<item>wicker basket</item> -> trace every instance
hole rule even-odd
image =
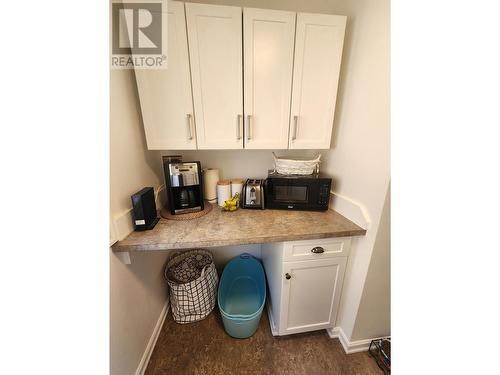
[[[285,175],[309,175],[314,173],[320,162],[321,155],[318,155],[315,159],[311,160],[299,160],[280,158],[276,156],[274,152],[273,153],[275,164],[275,169],[277,173]]]

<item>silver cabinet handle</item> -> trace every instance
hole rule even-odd
[[[324,253],[324,251],[325,251],[323,247],[319,247],[319,246],[317,247],[313,247],[315,248],[311,249],[311,252],[317,254]]]
[[[247,115],[247,140],[251,140],[252,136],[251,131],[251,123],[252,115]]]
[[[192,140],[193,138],[193,118],[192,114],[187,114],[188,125],[188,129],[189,133],[188,140]]]
[[[237,133],[237,140],[239,140],[243,137],[241,136],[242,130],[242,125],[243,115],[239,114],[238,113]]]
[[[292,140],[295,140],[297,137],[297,130],[298,120],[298,116],[296,115],[293,117],[294,121],[294,126],[293,131]]]

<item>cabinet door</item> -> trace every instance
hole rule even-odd
[[[283,269],[283,291],[279,333],[281,335],[315,330],[333,327],[335,323],[346,264],[346,256],[332,259],[296,262],[285,262]],[[286,274],[291,275],[288,280]]]
[[[185,3],[186,11],[191,69],[198,149],[243,149],[242,46],[242,9],[237,7],[208,5],[193,3]]]
[[[297,18],[293,80],[290,128],[290,136],[289,149],[326,149],[330,147],[342,52],[346,20],[346,16],[298,13]]]
[[[185,22],[184,6],[182,2],[170,1],[168,5],[168,33],[162,37],[168,37],[168,65],[167,69],[147,70],[138,69],[135,72],[148,149],[162,150],[189,149],[196,149],[196,138],[194,126],[193,110],[186,27]]]
[[[246,125],[245,130],[245,148],[252,149],[288,149],[289,121],[295,27],[295,13],[291,12],[249,8],[244,8],[243,12],[244,58],[244,105]]]

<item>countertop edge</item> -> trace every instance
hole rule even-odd
[[[252,239],[230,239],[218,241],[202,241],[192,242],[170,243],[143,244],[133,245],[120,245],[120,240],[111,246],[113,252],[128,252],[151,251],[157,251],[178,250],[196,248],[209,248],[225,246],[231,246],[268,243],[303,240],[339,237],[347,237],[362,236],[366,234],[366,229],[357,229],[359,230],[319,233],[305,234],[256,237]]]

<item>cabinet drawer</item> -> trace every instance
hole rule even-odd
[[[348,256],[351,242],[351,237],[340,237],[338,238],[334,238],[286,242],[284,248],[284,261],[310,260],[331,258],[334,257]]]

